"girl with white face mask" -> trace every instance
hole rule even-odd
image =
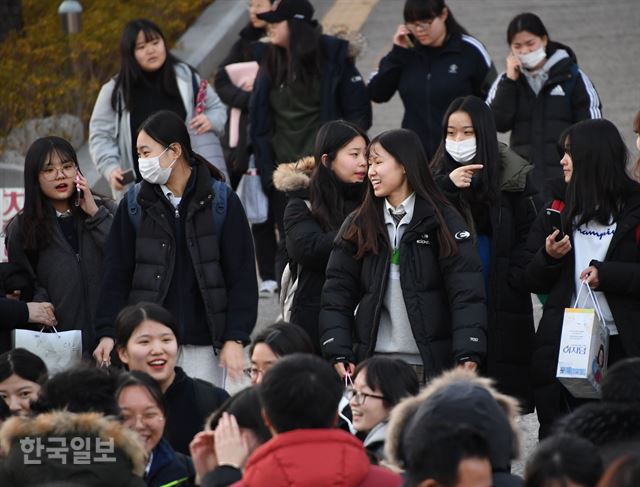
[[[525,410],[532,410],[531,388],[526,378],[530,344],[533,338],[533,319],[530,295],[523,287],[521,276],[526,262],[522,257],[529,228],[535,219],[538,201],[529,177],[532,166],[503,144],[499,144],[491,110],[480,98],[470,96],[456,99],[449,107],[443,121],[443,140],[431,164],[437,182],[445,194],[467,221],[483,264],[483,272],[488,301],[488,336],[487,373],[497,380],[502,391],[518,398]],[[509,352],[518,349],[517,355]]]
[[[240,201],[230,188],[225,189],[222,173],[193,151],[187,129],[182,119],[172,111],[159,111],[142,123],[136,145],[142,182],[130,189],[119,205],[105,253],[105,266],[96,319],[96,338],[100,341],[93,355],[100,364],[108,363],[114,344],[114,324],[117,313],[127,304],[148,301],[163,305],[174,317],[185,338],[179,364],[188,375],[206,380],[224,388],[227,371],[233,379],[241,376],[244,363],[243,345],[247,344],[257,316],[257,286],[251,233]]]
[[[562,177],[558,162],[557,140],[562,131],[580,120],[601,117],[601,105],[597,92],[588,77],[579,69],[575,55],[569,47],[551,40],[545,26],[537,16],[531,13],[523,13],[515,17],[510,23],[507,30],[507,40],[509,47],[509,54],[506,60],[506,71],[500,75],[490,90],[487,101],[494,113],[496,128],[501,132],[511,131],[510,146],[520,155],[534,165],[534,182],[547,199],[551,196],[551,185]]]

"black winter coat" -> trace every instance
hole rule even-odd
[[[577,66],[577,61],[571,49],[561,44],[551,42],[546,52],[549,58],[555,55],[562,58],[549,70],[549,77],[538,96],[534,92],[523,74],[515,82],[507,77],[505,72],[501,74],[491,88],[487,100],[495,116],[496,127],[499,132],[510,132],[510,147],[534,165],[533,182],[539,190],[544,192],[544,199],[550,198],[549,181],[562,178],[562,170],[559,161],[561,157],[558,150],[558,140],[564,130],[578,121],[602,117],[601,102],[591,81]],[[562,57],[561,49],[567,55]]]
[[[99,287],[102,274],[105,269],[106,243],[114,217],[115,205],[111,200],[96,199],[99,208],[97,213],[91,217],[80,210],[72,212],[77,230],[79,249],[77,253],[67,240],[58,222],[55,211],[52,207],[47,208],[47,216],[53,229],[51,243],[36,252],[25,251],[22,237],[23,213],[10,222],[7,228],[7,247],[9,261],[20,265],[33,277],[35,284],[33,301],[42,302],[50,302],[54,305],[58,331],[81,330],[83,353],[88,356],[93,350],[95,340],[93,328],[99,296]]]
[[[220,349],[227,340],[239,340],[248,343],[257,317],[257,283],[252,238],[243,208],[236,194],[229,189],[226,214],[219,246],[215,233],[211,206],[213,200],[211,176],[207,166],[196,164],[193,168],[196,180],[191,197],[182,200],[180,218],[184,218],[185,244],[201,296],[194,296],[185,285],[177,288],[182,294],[170,297],[177,309],[169,309],[183,326],[188,325],[180,317],[194,315],[194,305],[203,306],[212,346]],[[185,272],[175,267],[178,239],[174,224],[176,211],[163,194],[160,187],[142,181],[138,198],[142,213],[137,234],[128,212],[127,197],[121,201],[108,239],[105,260],[105,267],[97,315],[96,335],[98,339],[104,336],[114,337],[115,316],[125,305],[145,301],[165,304],[174,272]]]
[[[496,380],[499,391],[517,398],[523,411],[533,412],[533,391],[528,375],[533,342],[535,334],[531,296],[524,283],[524,273],[530,257],[526,246],[530,229],[541,205],[529,177],[532,166],[501,143],[501,160],[499,201],[490,206],[489,219],[491,230],[491,246],[489,278],[489,286],[487,290],[488,310],[488,321],[486,370],[488,375]],[[456,187],[447,175],[459,165],[451,160],[436,179],[446,195],[468,221],[473,218],[463,191]]]
[[[190,377],[179,367],[175,367],[175,376],[174,380],[164,393],[167,420],[164,435],[175,451],[190,456],[189,444],[195,435],[203,429],[207,418],[230,396],[224,389],[215,386],[204,380]]]
[[[274,183],[277,190],[285,192],[289,198],[284,214],[285,240],[287,253],[292,270],[298,274],[298,283],[291,307],[291,322],[304,328],[310,336],[316,353],[321,354],[318,327],[318,319],[320,311],[320,300],[325,278],[325,272],[337,230],[325,230],[312,214],[308,206],[310,177],[315,166],[314,157],[306,157],[295,163],[280,164],[274,174]],[[345,201],[345,210],[348,214],[361,203],[356,190],[354,192],[357,199]],[[351,195],[342,194],[345,199]]]
[[[267,34],[264,29],[256,29],[250,24],[240,31],[239,38],[232,47],[230,51],[219,67],[214,79],[214,87],[221,100],[229,107],[242,110],[239,123],[238,145],[234,148],[229,148],[229,117],[225,126],[225,133],[221,140],[226,162],[231,176],[233,187],[237,186],[240,175],[247,170],[249,157],[251,150],[248,132],[248,117],[251,92],[235,86],[230,79],[224,67],[230,64],[253,61],[260,61],[258,54],[259,49],[254,46],[255,42]]]
[[[426,377],[432,377],[460,361],[471,360],[481,363],[486,353],[486,309],[481,263],[470,235],[462,218],[453,208],[448,207],[441,210],[451,234],[456,236],[458,253],[450,257],[440,257],[437,233],[438,226],[433,207],[416,195],[413,218],[403,235],[400,244],[400,280],[405,303],[414,337],[424,364]],[[357,363],[374,354],[382,305],[388,281],[391,253],[388,236],[380,237],[381,250],[379,254],[369,254],[359,260],[355,259],[356,247],[340,237],[352,222],[352,214],[345,222],[335,242],[326,271],[326,280],[322,294],[322,308],[319,321],[323,356],[334,362],[343,361]]]
[[[349,42],[335,37],[323,35],[320,40],[324,61],[321,71],[321,94],[320,123],[341,119],[352,122],[366,130],[372,125],[372,110],[364,82],[349,54]],[[274,122],[269,97],[272,85],[264,67],[261,67],[254,85],[250,106],[250,135],[253,146],[257,167],[265,190],[269,191],[273,188],[272,175],[278,162],[289,162],[287,161],[276,161],[272,141]],[[268,46],[264,45],[261,49],[266,50]]]
[[[541,426],[541,436],[545,436],[554,420],[563,414],[568,413],[575,402],[556,378],[556,372],[564,309],[573,305],[572,298],[575,292],[575,270],[573,250],[559,260],[554,259],[545,252],[544,243],[547,233],[546,214],[541,212],[530,232],[528,248],[533,257],[526,270],[527,285],[532,293],[549,294],[536,335],[531,365],[535,401]],[[640,267],[640,192],[634,192],[628,196],[604,262],[592,262],[598,269],[600,285],[596,290],[604,292],[618,330],[623,348],[627,356],[640,356]]]
[[[429,159],[433,158],[442,136],[442,121],[448,107],[454,99],[461,96],[472,95],[484,98],[496,76],[496,70],[486,49],[477,39],[467,35],[453,35],[448,38],[441,48],[429,48],[418,45],[414,48],[406,49],[394,45],[392,49],[380,62],[378,70],[369,81],[368,90],[371,100],[378,103],[388,102],[398,90],[405,109],[401,127],[412,130],[419,135]]]

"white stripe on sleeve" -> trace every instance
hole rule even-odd
[[[473,37],[463,34],[462,36],[462,40],[474,46],[480,53],[483,57],[488,68],[490,68],[492,63],[491,58],[488,52],[482,43]]]
[[[501,73],[496,79],[492,85],[488,93],[487,97],[485,101],[487,105],[490,105],[493,100],[495,97],[499,83],[501,82],[505,75],[505,73]]]
[[[589,109],[590,115],[592,119],[597,119],[602,118],[602,113],[600,107],[600,100],[596,90],[594,86],[586,74],[581,70],[579,70],[582,79],[587,93],[589,97]]]

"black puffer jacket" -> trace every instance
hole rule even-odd
[[[526,279],[531,293],[549,294],[536,335],[531,365],[536,407],[541,425],[540,436],[548,434],[552,423],[560,416],[569,412],[577,403],[556,378],[556,372],[564,309],[571,306],[575,288],[574,251],[559,260],[553,259],[545,252],[544,243],[547,234],[546,215],[542,211],[532,228],[527,246],[533,257],[526,270]],[[640,258],[640,191],[629,194],[604,261],[592,263],[598,268],[600,284],[597,290],[604,292],[620,335],[620,340],[627,356],[640,356]]]
[[[470,235],[460,215],[452,207],[443,208],[442,212],[451,234],[456,236],[458,252],[455,256],[440,258],[437,234],[438,225],[432,205],[416,195],[413,218],[403,235],[400,244],[400,281],[411,328],[425,367],[425,375],[431,378],[462,359],[482,362],[486,351],[486,313],[484,287],[480,260]],[[352,222],[352,214],[344,224],[337,238],[327,266],[320,318],[320,332],[323,355],[330,360],[357,363],[372,355],[375,349],[382,305],[388,281],[391,253],[388,237],[380,238],[381,250],[378,255],[370,254],[359,260],[355,259],[356,247],[340,237]]]
[[[215,232],[212,211],[213,194],[210,171],[200,163],[193,166],[195,175],[192,191],[186,190],[180,208],[184,235],[179,235],[175,227],[176,211],[163,194],[160,187],[142,181],[138,198],[142,213],[137,233],[131,221],[126,196],[120,203],[107,244],[104,273],[97,316],[97,338],[114,335],[115,316],[125,305],[145,301],[155,302],[168,308],[187,332],[203,324],[193,319],[203,316],[208,332],[208,343],[220,348],[224,341],[235,340],[248,341],[257,316],[257,284],[252,239],[244,211],[236,194],[229,189],[226,213],[219,246]],[[179,253],[183,261],[191,264],[190,270],[175,264]],[[188,333],[183,337],[185,343],[190,344]],[[178,282],[184,278],[189,282]],[[193,281],[186,278],[193,275]]]
[[[372,125],[372,112],[371,105],[364,82],[349,52],[349,42],[335,37],[323,35],[321,39],[321,46],[324,62],[322,67],[320,88],[321,94],[320,123],[341,119],[349,121],[366,130]],[[261,67],[254,85],[250,106],[250,135],[256,160],[256,166],[261,176],[263,187],[267,190],[272,190],[272,175],[277,162],[289,162],[287,161],[276,161],[272,141],[274,129],[274,119],[269,98],[272,85],[264,67]],[[267,46],[263,45],[259,57],[263,56]]]
[[[298,284],[291,308],[291,322],[300,326],[306,330],[310,337],[317,353],[320,354],[320,342],[318,328],[318,319],[320,311],[320,298],[325,279],[325,271],[337,231],[325,230],[312,214],[308,206],[310,177],[315,165],[314,157],[306,157],[296,163],[280,164],[274,173],[273,179],[276,189],[285,192],[289,198],[284,215],[285,237],[287,253],[293,271],[298,273]],[[346,200],[344,205],[348,214],[360,204],[359,200]]]
[[[545,199],[549,198],[548,181],[562,177],[562,171],[559,161],[561,157],[557,147],[559,137],[564,130],[578,121],[602,116],[600,99],[591,81],[579,68],[574,54],[569,47],[550,41],[547,51],[548,59],[556,61],[548,72],[549,77],[538,96],[534,93],[524,75],[520,75],[516,81],[510,80],[503,72],[497,79],[490,90],[487,101],[494,113],[497,131],[502,132],[511,131],[510,147],[534,165],[534,183],[539,190],[544,192]]]
[[[235,148],[229,148],[229,128],[230,118],[228,118],[225,128],[225,133],[221,140],[226,162],[231,175],[232,185],[235,189],[239,181],[240,175],[246,171],[251,150],[248,134],[248,117],[251,92],[238,87],[233,84],[225,68],[229,64],[253,61],[259,62],[257,49],[253,44],[266,35],[265,29],[256,29],[250,24],[240,31],[239,38],[233,46],[227,56],[220,65],[214,79],[214,87],[221,100],[230,108],[237,108],[241,110],[239,124],[238,143]]]
[[[530,257],[526,249],[527,237],[541,205],[529,177],[532,166],[504,145],[500,143],[500,186],[499,201],[490,206],[488,213],[491,235],[491,243],[488,298],[488,344],[486,369],[489,376],[495,379],[501,392],[519,398],[523,412],[533,412],[533,393],[528,374],[534,336],[533,314],[531,297],[524,283],[524,272]],[[447,157],[447,163],[436,179],[442,190],[468,221],[472,219],[470,206],[462,191],[454,185],[448,175],[459,165]]]
[[[425,47],[418,44],[415,48],[407,49],[394,45],[392,49],[380,62],[378,70],[371,78],[367,88],[372,101],[380,103],[389,101],[397,90],[401,98],[405,111],[402,122],[402,127],[412,130],[419,135],[428,157],[432,158],[441,140],[443,118],[450,103],[459,96],[475,95],[484,99],[496,76],[496,70],[486,49],[477,39],[467,35],[453,35],[448,38],[443,46],[438,48]]]

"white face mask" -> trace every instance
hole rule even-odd
[[[172,163],[167,167],[163,169],[160,165],[160,158],[169,148],[168,146],[162,153],[155,157],[143,158],[138,159],[139,170],[142,178],[152,184],[164,185],[168,180],[172,171],[172,167],[175,163],[177,159],[174,159]]]
[[[467,163],[475,157],[477,148],[476,145],[476,137],[472,137],[461,141],[457,141],[450,139],[445,139],[445,147],[450,156],[456,161],[460,163]]]
[[[528,69],[532,69],[539,65],[545,58],[546,54],[544,46],[542,46],[535,51],[526,54],[522,54],[518,56],[524,67]]]

